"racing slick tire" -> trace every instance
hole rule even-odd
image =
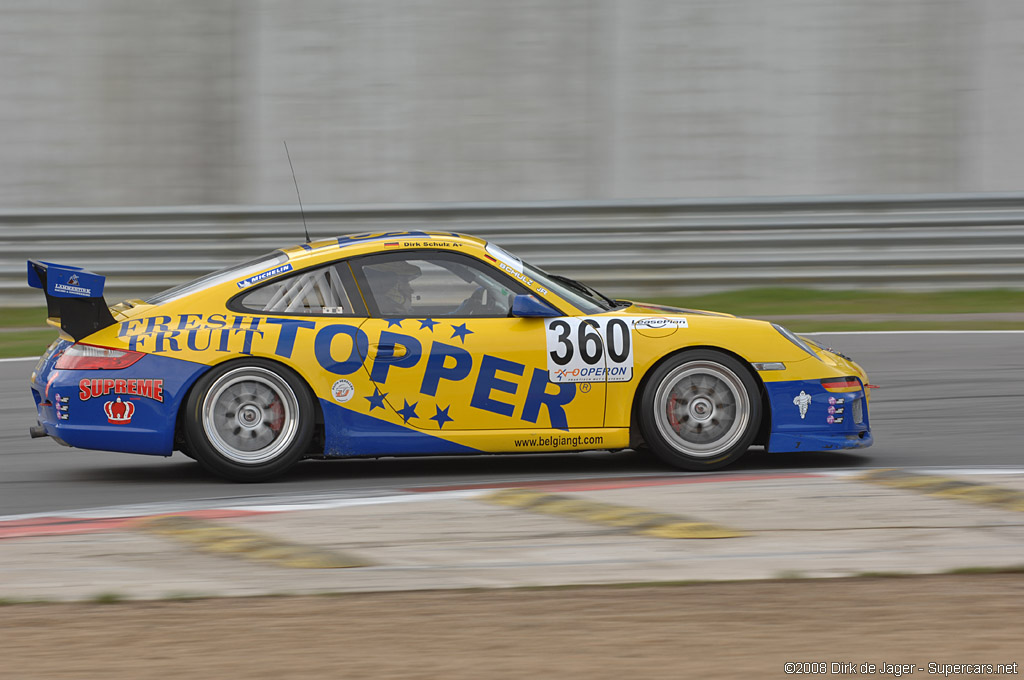
[[[747,368],[732,356],[713,350],[693,350],[676,355],[656,368],[643,389],[638,416],[642,435],[653,453],[666,462],[678,468],[693,471],[715,470],[729,465],[745,453],[758,433],[761,417],[761,402],[757,383]]]
[[[283,473],[304,456],[314,433],[314,405],[311,393],[301,378],[288,368],[266,360],[252,359],[229,362],[208,372],[199,379],[191,391],[185,407],[184,432],[187,450],[207,469],[217,475],[235,482],[254,482],[267,480]]]

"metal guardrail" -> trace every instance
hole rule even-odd
[[[312,206],[304,214],[313,239],[356,232],[431,229],[470,233],[492,240],[539,266],[577,278],[617,295],[685,294],[754,286],[803,286],[825,288],[878,287],[906,289],[1024,288],[1024,194],[978,194],[661,201],[431,204],[372,206]],[[25,260],[31,258],[81,266],[107,276],[107,300],[142,297],[226,265],[305,240],[299,207],[183,207],[73,210],[25,210],[0,212],[0,305],[42,305],[41,295],[25,285]]]

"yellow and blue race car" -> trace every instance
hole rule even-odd
[[[39,420],[30,432],[74,447],[168,456],[178,449],[218,475],[238,482],[275,478],[303,458],[606,450],[645,446],[673,466],[692,471],[714,470],[734,462],[754,444],[775,452],[861,448],[871,445],[866,374],[855,362],[775,324],[723,314],[615,300],[582,283],[535,268],[491,242],[456,233],[411,231],[343,236],[294,246],[205,276],[151,297],[108,306],[103,297],[104,277],[77,268],[29,260],[28,282],[45,292],[50,323],[62,333],[37,364],[30,380]]]

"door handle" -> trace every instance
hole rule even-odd
[[[396,360],[406,356],[407,350],[405,346],[400,344],[371,344],[368,353],[369,358],[385,361]]]

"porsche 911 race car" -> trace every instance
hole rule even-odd
[[[74,447],[167,456],[178,449],[221,477],[239,481],[265,480],[281,474],[303,458],[606,450],[645,446],[670,464],[692,471],[714,470],[734,462],[754,444],[776,453],[860,448],[870,446],[867,376],[855,362],[775,324],[723,314],[615,300],[573,279],[550,274],[481,239],[456,233],[408,231],[344,236],[283,249],[200,278],[151,297],[108,306],[103,297],[104,277],[77,268],[29,260],[28,282],[45,292],[50,324],[60,327],[60,336],[38,362],[30,380],[39,420],[30,432]]]

